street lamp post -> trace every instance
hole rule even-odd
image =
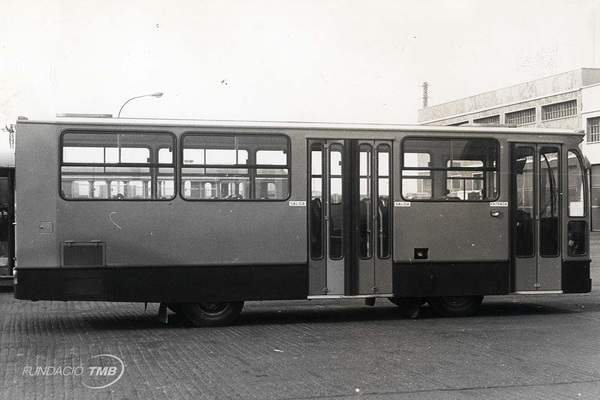
[[[118,118],[120,118],[120,115],[122,110],[127,103],[135,99],[141,98],[144,97],[154,97],[159,98],[163,96],[163,93],[161,92],[154,92],[156,93],[147,94],[133,97],[127,100],[121,107],[119,111],[117,119]]]

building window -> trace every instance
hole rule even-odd
[[[597,118],[591,118],[587,119],[587,125],[588,143],[600,142],[600,117],[595,117]]]
[[[485,124],[499,124],[500,122],[500,120],[499,115],[495,115],[493,116],[489,116],[477,119],[474,119],[474,123]]]
[[[577,100],[573,100],[565,102],[548,105],[542,107],[542,120],[548,120],[567,117],[577,115]]]
[[[507,124],[524,125],[524,124],[535,123],[536,119],[536,115],[535,108],[528,109],[509,113],[506,114],[505,119]]]

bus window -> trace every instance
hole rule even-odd
[[[342,146],[338,144],[330,146],[329,157],[329,165],[330,169],[329,184],[329,253],[331,259],[339,259],[343,258],[343,239],[344,235],[343,228],[343,203],[342,158]]]
[[[533,147],[519,147],[515,150],[516,183],[516,236],[515,240],[516,246],[516,255],[519,257],[534,257],[534,223],[535,219],[534,212],[534,151]]]
[[[491,139],[406,139],[403,146],[402,181],[402,190],[403,198],[407,200],[471,201],[491,201],[498,197],[498,142]]]
[[[256,151],[256,164],[262,167],[256,170],[256,184],[257,188],[255,198],[260,199],[283,199],[288,197],[288,185],[287,183],[288,169],[277,167],[287,165],[287,155],[283,148],[280,150],[260,150]]]
[[[247,200],[251,199],[268,200],[282,200],[289,197],[289,144],[287,138],[279,135],[267,136],[256,135],[222,136],[203,134],[187,134],[182,137],[183,147],[183,164],[181,172],[182,197],[191,200]],[[211,182],[211,192],[197,193],[193,188],[200,182]]]
[[[583,256],[587,254],[587,245],[586,245],[588,241],[587,236],[588,232],[587,223],[584,221],[577,220],[575,221],[570,221],[568,224],[568,252],[569,256]]]
[[[61,140],[61,196],[66,199],[107,200],[125,200],[170,199],[174,197],[174,190],[168,191],[168,182],[173,182],[175,170],[172,152],[175,141],[173,135],[164,133],[82,132],[65,132]]]
[[[559,168],[559,153],[557,148],[553,147],[543,147],[540,152],[539,162],[540,170],[540,255],[545,256],[557,256],[559,252],[559,191],[560,193],[558,172]]]
[[[377,149],[377,197],[378,201],[377,208],[377,219],[378,223],[377,242],[377,254],[380,259],[384,259],[390,257],[391,229],[390,206],[390,187],[391,183],[390,176],[390,162],[391,164],[390,147],[387,145],[380,145]]]
[[[372,167],[372,147],[367,144],[361,144],[359,151],[359,228],[359,254],[362,259],[367,259],[371,258],[372,254],[373,216],[373,205],[371,200],[372,196],[372,182],[373,176]]]
[[[471,168],[477,168],[481,169],[483,166],[483,162],[479,161],[461,160],[448,161],[447,168],[458,168],[462,170],[450,172],[447,181],[447,188],[448,196],[455,199],[468,200],[479,200],[482,198],[483,188],[483,173],[478,171],[471,170]]]
[[[323,256],[323,219],[324,215],[323,204],[323,146],[320,144],[314,144],[311,148],[310,158],[311,162],[310,169],[311,200],[310,209],[310,253],[312,259],[321,259]]]
[[[584,183],[585,176],[581,160],[575,152],[569,150],[568,155],[568,205],[569,217],[581,217],[585,216]]]
[[[429,167],[431,163],[431,155],[427,153],[410,153],[406,152],[403,159],[404,167],[402,173],[402,195],[406,200],[421,199],[431,199],[432,195],[432,184],[430,171],[425,169]]]
[[[99,180],[93,182],[93,190],[92,194],[94,198],[107,198],[108,196],[108,186],[107,181]]]

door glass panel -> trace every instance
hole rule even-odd
[[[591,206],[591,226],[594,231],[600,230],[600,165],[594,165],[591,169],[591,194],[590,198]]]
[[[534,161],[534,149],[529,147],[520,147],[515,149],[516,189],[516,255],[520,257],[530,257],[534,255]]]
[[[343,258],[343,207],[342,162],[342,151],[343,149],[341,145],[331,145],[329,155],[330,160],[329,197],[329,250],[330,258],[335,259],[339,259]]]
[[[7,177],[0,177],[0,267],[4,267],[8,266],[9,256],[9,230],[10,226],[9,209],[9,182]]]
[[[584,171],[580,159],[575,152],[569,150],[568,155],[568,208],[570,217],[581,217],[585,216],[584,197]]]
[[[369,259],[372,255],[372,226],[373,222],[372,187],[372,148],[368,145],[364,144],[360,146],[359,157],[359,247],[359,254],[362,259]]]
[[[587,231],[588,233],[587,224],[585,221],[570,221],[568,225],[568,252],[569,256],[582,256],[587,254],[587,250],[586,246],[587,240]]]
[[[390,255],[391,229],[390,206],[390,163],[391,159],[389,146],[385,145],[379,145],[377,155],[378,160],[377,163],[378,168],[377,175],[377,219],[378,223],[377,242],[377,254],[380,259],[388,258]]]
[[[312,146],[311,151],[311,193],[310,216],[310,251],[312,259],[321,259],[323,256],[323,178],[322,174],[323,152],[322,145],[317,144]]]
[[[558,149],[554,147],[543,147],[540,151],[539,161],[540,165],[540,225],[539,229],[540,233],[540,255],[545,256],[557,256],[559,248],[559,181],[558,177],[559,157]]]

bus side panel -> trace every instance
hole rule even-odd
[[[400,261],[409,260],[418,262],[498,261],[509,260],[509,237],[508,233],[509,211],[506,203],[502,206],[494,206],[489,202],[412,202],[409,207],[394,207],[394,259]],[[421,259],[418,254],[420,248],[426,250]],[[491,215],[497,212],[497,216]]]
[[[84,300],[158,302],[238,301],[249,300],[272,300],[305,299],[308,294],[308,271],[305,264],[298,265],[227,265],[196,267],[169,266],[165,267],[73,268],[28,268],[19,270],[18,275],[19,284],[15,286],[15,298],[35,300]]]
[[[393,292],[396,297],[419,297],[506,294],[510,292],[510,264],[508,260],[508,208],[490,207],[490,203],[421,203],[413,202],[410,207],[400,207],[395,209],[395,261],[393,271]],[[491,217],[491,211],[499,213],[498,217]]]
[[[58,243],[70,242],[81,243],[96,241],[106,243],[106,258],[105,263],[108,268],[117,267],[225,265],[230,264],[293,264],[306,263],[306,207],[291,207],[288,202],[190,202],[177,198],[167,202],[84,202],[60,201],[60,210],[58,214]]]
[[[17,265],[18,269],[35,268],[58,268],[58,247],[56,241],[56,223],[58,188],[58,130],[56,125],[30,124],[19,124],[16,136],[16,200],[17,205],[16,214],[17,222],[16,229]]]
[[[299,137],[292,140],[291,197],[283,201],[187,201],[178,196],[169,201],[114,201],[64,200],[59,196],[58,157],[59,130],[56,126],[33,125],[26,128],[20,142],[19,210],[21,215],[19,235],[19,281],[14,296],[23,299],[65,299],[131,301],[181,301],[304,298],[308,295],[306,210],[305,141]],[[44,133],[42,128],[53,130]]]
[[[592,286],[592,281],[590,277],[590,260],[573,260],[571,261],[563,261],[561,269],[561,281],[563,293],[587,293],[591,292]]]
[[[500,140],[499,153],[499,197],[493,201],[457,201],[453,200],[407,201],[401,197],[402,171],[400,166],[396,167],[394,217],[394,250],[393,291],[395,296],[404,297],[504,294],[509,293],[511,280],[509,227],[510,219],[508,203],[510,197],[508,169],[509,159],[506,142]],[[402,155],[399,143],[397,153]]]
[[[424,297],[457,296],[496,295],[508,294],[510,290],[509,271],[510,266],[508,262],[468,262],[444,263],[395,263],[393,273],[394,292],[397,297]]]
[[[70,201],[59,199],[58,226],[57,236],[59,243],[97,241],[106,243],[106,256],[105,265],[109,268],[118,267],[169,266],[307,264],[306,189],[306,177],[304,171],[306,151],[303,137],[290,137],[292,159],[290,198],[282,201],[237,201],[233,200],[203,201],[183,200],[180,193],[171,201]],[[291,206],[292,201],[303,201],[304,206]]]

